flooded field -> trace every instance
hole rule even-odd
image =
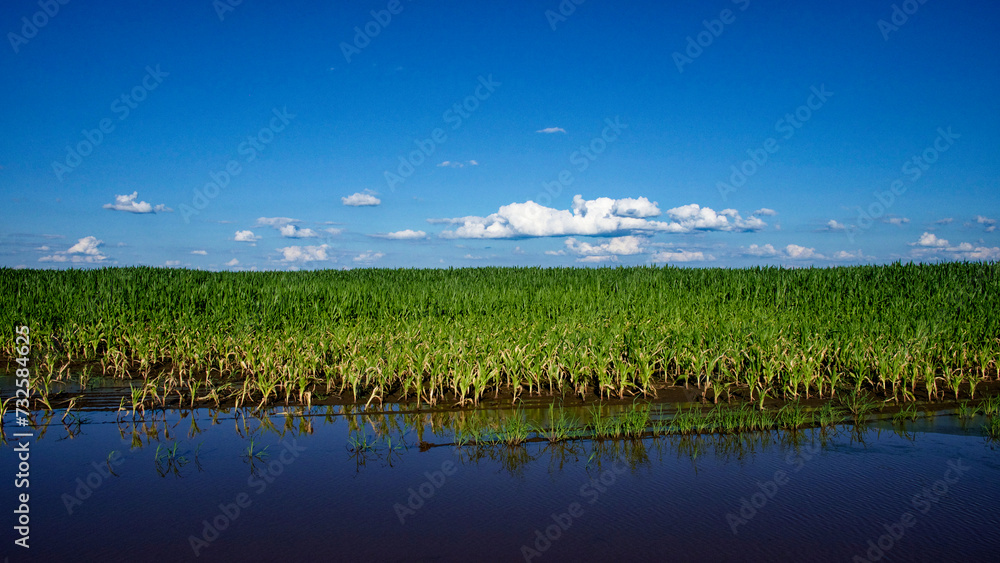
[[[656,434],[657,420],[677,418],[676,406],[653,406],[648,433],[636,439],[596,439],[591,432],[593,409],[559,410],[558,420],[572,421],[562,442],[545,439],[556,421],[545,408],[421,412],[388,405],[379,408],[337,407],[250,409],[149,409],[139,413],[86,410],[34,412],[32,438],[19,438],[10,412],[4,422],[3,473],[10,477],[18,471],[12,450],[30,442],[30,549],[11,553],[11,562],[74,559],[148,561],[224,560],[447,561],[555,561],[572,560],[769,561],[992,561],[1000,546],[997,511],[1000,506],[1000,452],[983,434],[983,414],[925,413],[794,431]],[[506,444],[504,430],[521,424],[529,437],[514,447]],[[627,416],[628,406],[601,411],[610,418]],[[13,502],[18,492],[6,478],[4,498]]]

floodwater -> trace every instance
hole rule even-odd
[[[955,416],[940,416],[908,425],[905,433],[886,421],[793,433],[681,436],[609,441],[530,442],[520,446],[455,446],[455,430],[504,418],[504,412],[377,413],[342,407],[277,408],[253,417],[249,410],[157,410],[134,414],[84,410],[34,416],[33,438],[17,438],[13,414],[6,415],[2,452],[4,553],[12,561],[100,560],[105,561],[641,561],[995,561],[1000,549],[1000,452],[981,436],[982,417],[964,423]],[[29,550],[15,545],[17,494],[29,492]],[[30,489],[13,487],[18,443],[30,443]],[[540,420],[542,409],[527,415]]]

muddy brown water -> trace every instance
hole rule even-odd
[[[0,471],[3,476],[4,554],[12,561],[100,560],[105,561],[622,561],[993,561],[1000,550],[1000,448],[981,437],[982,416],[966,422],[948,414],[919,420],[901,430],[889,421],[821,430],[609,440],[583,438],[555,444],[537,440],[520,446],[456,446],[455,428],[489,427],[512,413],[504,409],[426,413],[390,405],[366,412],[350,407],[277,408],[254,414],[248,409],[158,409],[134,416],[102,409],[33,414],[32,438],[21,438],[12,412],[5,419]],[[15,546],[17,495],[29,491],[30,550]],[[16,488],[17,449],[30,444],[30,488]],[[543,409],[525,409],[527,419],[544,423]]]

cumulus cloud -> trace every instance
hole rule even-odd
[[[203,256],[208,254],[207,251],[203,250],[194,250],[190,252],[192,253],[191,254],[197,255],[201,255]]]
[[[983,260],[996,261],[1000,260],[1000,247],[976,246],[966,241],[953,246],[947,240],[939,238],[932,234],[925,231],[918,240],[910,245],[916,247],[911,251],[911,255],[917,258],[927,258],[957,260],[968,260],[972,261]]]
[[[330,259],[327,253],[328,245],[324,244],[316,246],[292,246],[276,249],[283,254],[282,262],[303,262],[324,261]]]
[[[751,215],[766,216],[775,216],[778,214],[775,210],[765,207],[754,211]]]
[[[154,206],[144,201],[137,201],[138,195],[136,190],[131,195],[115,195],[115,203],[104,204],[102,208],[113,210],[142,214],[146,214],[160,212],[170,212],[174,210],[162,204]]]
[[[574,235],[606,235],[633,231],[687,233],[695,231],[746,231],[759,230],[767,225],[757,217],[742,218],[734,209],[719,213],[695,203],[666,210],[668,221],[653,221],[646,218],[661,215],[657,204],[644,197],[617,199],[604,197],[586,201],[579,195],[575,195],[570,210],[553,209],[530,201],[502,206],[497,212],[485,217],[471,216],[446,219],[431,219],[430,222],[458,225],[455,229],[441,232],[443,238],[508,238]]]
[[[785,253],[788,258],[796,260],[824,259],[825,257],[821,254],[816,252],[814,248],[809,248],[793,244],[790,244],[785,247]]]
[[[175,267],[180,265],[182,263],[178,260],[169,260],[165,261],[165,266],[170,267]]]
[[[641,237],[631,236],[624,236],[610,239],[599,244],[591,244],[571,237],[565,240],[566,251],[581,256],[600,256],[623,255],[633,255],[642,253],[644,250],[642,245],[645,241]]]
[[[287,224],[278,228],[279,231],[282,237],[289,238],[314,238],[319,237],[319,234],[314,230],[307,228],[300,228],[293,224]]]
[[[708,261],[716,260],[714,256],[710,254],[705,255],[702,251],[670,250],[653,253],[651,260],[654,262],[685,262]]]
[[[248,242],[253,243],[257,241],[261,237],[257,237],[252,231],[248,230],[235,231],[234,240],[238,242]]]
[[[322,230],[332,236],[336,236],[341,234],[342,233],[344,229],[340,228],[336,228],[330,227],[331,228],[326,228]]]
[[[272,227],[277,229],[286,225],[300,222],[299,220],[286,217],[259,217],[257,220],[256,226],[265,226]]]
[[[947,240],[939,238],[934,233],[924,232],[920,237],[917,242],[910,244],[912,245],[922,247],[946,247],[950,244]]]
[[[826,230],[833,231],[841,231],[846,230],[847,227],[843,224],[835,220],[832,219],[827,222],[826,226]]]
[[[979,224],[986,226],[986,232],[994,232],[996,229],[996,225],[997,221],[994,219],[986,217],[981,215],[977,215],[974,220]]]
[[[234,258],[224,264],[229,267],[233,267],[239,265],[239,260],[235,258]]]
[[[910,223],[910,219],[903,217],[887,217],[882,220],[884,223],[891,224],[898,226],[902,226],[902,225]]]
[[[378,260],[384,256],[384,253],[380,252],[374,252],[370,250],[366,251],[354,257],[353,260],[355,262],[361,262],[370,263]]]
[[[381,204],[381,200],[373,193],[368,191],[363,192],[358,192],[346,197],[341,198],[343,205],[348,206],[353,206],[357,207],[364,206],[377,206]]]
[[[559,133],[566,133],[566,130],[560,127],[548,127],[536,131],[536,133],[550,134]]]
[[[779,252],[772,244],[766,244],[762,246],[755,244],[751,244],[749,248],[745,249],[744,254],[751,256],[769,257],[776,256]]]
[[[834,253],[832,259],[837,260],[859,260],[872,258],[863,254],[862,250],[858,249],[857,251],[853,252],[841,250]]]
[[[408,229],[394,232],[373,234],[372,237],[399,240],[410,240],[423,239],[427,237],[427,232],[420,230],[415,230]]]
[[[78,242],[65,251],[58,251],[51,255],[45,256],[39,258],[39,262],[62,262],[85,263],[96,263],[104,261],[107,257],[100,251],[100,247],[104,242],[93,236],[88,236],[83,238],[78,239]]]

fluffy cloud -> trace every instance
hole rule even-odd
[[[239,260],[235,258],[234,258],[224,264],[229,267],[233,267],[239,265]]]
[[[203,256],[208,254],[207,251],[203,250],[194,250],[190,252],[192,253],[191,254],[199,255],[203,255]]]
[[[286,217],[259,217],[257,220],[256,226],[265,226],[272,227],[276,229],[279,229],[284,226],[294,223],[300,222],[299,220]]]
[[[238,242],[248,242],[253,243],[260,239],[252,231],[248,230],[235,231],[234,240]]]
[[[778,255],[778,250],[776,250],[774,246],[770,244],[766,244],[762,246],[755,244],[751,244],[744,252],[744,254],[752,256],[770,257]]]
[[[934,233],[924,232],[916,243],[912,243],[912,245],[922,247],[946,247],[950,244],[947,240],[938,238]]]
[[[830,231],[841,231],[846,230],[846,226],[838,221],[832,219],[827,222],[826,229]]]
[[[954,220],[953,218],[949,217],[950,218],[946,218],[935,221],[935,224],[951,224]]]
[[[88,236],[83,238],[78,239],[78,242],[65,251],[57,252],[48,256],[39,257],[39,262],[62,262],[85,263],[96,263],[104,261],[107,257],[100,252],[100,246],[104,243],[93,236]]]
[[[552,134],[557,133],[566,133],[566,130],[560,127],[548,127],[543,129],[537,130],[536,133]]]
[[[860,260],[870,258],[870,257],[864,255],[862,251],[859,248],[857,251],[853,252],[841,250],[834,253],[832,258],[835,260]]]
[[[767,225],[757,217],[744,219],[734,210],[719,212],[693,204],[673,208],[666,211],[669,221],[653,221],[646,218],[661,215],[656,202],[650,202],[646,197],[617,199],[604,197],[586,201],[579,195],[575,195],[571,210],[562,210],[546,207],[531,201],[503,206],[497,212],[485,217],[471,216],[447,219],[431,219],[430,223],[442,223],[458,225],[454,230],[446,230],[440,234],[445,238],[507,238],[576,235],[604,235],[632,231],[687,233],[695,231],[744,231],[759,230]]]
[[[407,230],[385,233],[373,234],[372,237],[399,240],[408,240],[423,239],[427,237],[427,233],[421,230],[417,230],[405,229]]]
[[[915,247],[910,254],[917,258],[926,258],[956,260],[985,260],[996,261],[1000,260],[1000,247],[975,246],[965,241],[953,247],[947,240],[938,238],[934,234],[925,232],[921,236],[918,241],[910,244]]]
[[[370,263],[378,260],[384,256],[384,253],[380,252],[373,252],[369,249],[368,251],[360,254],[354,257],[352,261],[359,262]]]
[[[994,232],[996,229],[996,225],[997,221],[991,218],[986,217],[981,215],[977,215],[974,220],[979,224],[986,225],[986,232]]]
[[[897,226],[901,226],[910,222],[909,218],[901,217],[890,217],[882,219],[884,223],[892,224]]]
[[[103,208],[107,209],[141,214],[145,214],[159,212],[169,212],[174,211],[163,204],[159,204],[154,207],[150,204],[144,201],[136,201],[138,194],[135,190],[131,195],[115,195],[115,203],[111,204],[104,204]]]
[[[814,248],[809,248],[793,244],[790,244],[785,247],[785,253],[788,258],[796,260],[824,259],[825,257],[821,254],[816,252]]]
[[[367,192],[358,192],[346,197],[341,197],[343,205],[348,206],[377,206],[381,204],[381,200],[372,193],[365,191]]]
[[[317,246],[292,246],[276,249],[283,254],[282,262],[303,262],[324,261],[329,259],[327,253],[328,245],[324,244]]]
[[[180,265],[182,263],[178,260],[169,260],[165,261],[165,266],[170,267],[176,267]]]
[[[633,255],[642,253],[644,239],[634,236],[623,236],[609,239],[605,242],[596,245],[580,241],[572,237],[565,240],[566,251],[581,256],[592,256]]]
[[[314,238],[319,237],[319,234],[313,230],[308,228],[300,228],[293,224],[288,224],[280,227],[278,229],[282,237],[289,238]]]
[[[750,215],[765,216],[775,216],[778,214],[775,210],[768,208],[761,208],[755,211]]]
[[[676,251],[668,250],[654,253],[651,259],[654,262],[683,262],[710,261],[715,260],[714,256],[710,254],[707,255],[700,251],[692,251],[680,250]]]

